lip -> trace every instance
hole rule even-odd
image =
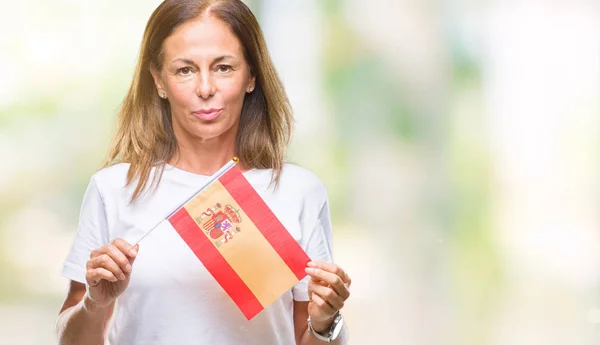
[[[212,108],[210,109],[203,109],[192,112],[193,116],[194,115],[202,120],[209,121],[213,120],[220,115],[223,109],[218,109]]]

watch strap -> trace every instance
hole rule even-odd
[[[315,331],[311,324],[310,315],[308,318],[308,328],[313,335],[318,339],[325,342],[330,343],[337,338],[340,332],[343,325],[343,318],[339,311],[331,325],[325,336]]]

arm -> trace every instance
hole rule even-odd
[[[59,345],[103,345],[108,322],[112,315],[116,299],[125,291],[129,283],[134,262],[138,252],[139,246],[133,246],[121,239],[116,239],[111,243],[92,251],[90,258],[86,265],[86,280],[88,287],[82,283],[71,281],[70,289],[56,321],[56,329]]]
[[[320,205],[318,212],[310,212],[318,215],[316,220],[306,221],[305,225],[314,224],[313,226],[303,227],[303,236],[301,242],[302,247],[313,261],[307,263],[305,271],[310,278],[298,284],[293,291],[297,296],[299,301],[294,300],[294,326],[296,345],[320,345],[328,343],[319,339],[310,331],[307,320],[310,314],[311,324],[316,333],[326,337],[333,322],[346,301],[350,295],[349,288],[351,284],[351,278],[340,267],[333,263],[332,248],[332,232],[331,219],[326,190],[321,182],[316,189],[307,194],[307,204]],[[345,322],[340,333],[331,343],[338,345],[347,345],[349,341],[349,335]]]
[[[350,296],[349,288],[351,284],[351,279],[345,271],[335,264],[323,262],[308,262],[306,272],[310,277],[307,288],[308,292],[309,302],[304,302],[294,301],[294,324],[296,341],[298,345],[318,345],[326,342],[317,338],[308,328],[308,316],[310,315],[312,328],[318,333],[322,335],[329,330],[334,320],[338,313],[343,307],[345,302]],[[349,337],[345,322],[338,337],[331,343],[339,345],[348,345]]]
[[[71,281],[69,291],[61,309],[56,324],[56,329],[59,345],[103,345],[106,328],[114,309],[114,302],[108,307],[98,307],[88,299],[85,285],[79,282]]]
[[[293,311],[296,345],[321,345],[326,343],[311,335],[313,334],[308,329],[307,317],[308,319],[308,306],[309,302],[294,301],[294,313]],[[336,340],[330,343],[336,345],[346,345],[349,341],[349,334],[347,326],[344,324],[342,331]],[[333,319],[323,323],[315,322],[311,322],[316,331],[323,331],[329,328]]]

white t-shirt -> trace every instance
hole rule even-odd
[[[134,264],[129,287],[119,298],[108,337],[110,345],[145,345],[228,344],[287,345],[294,344],[293,301],[308,301],[307,277],[248,322],[242,313],[176,232],[158,227],[140,242],[139,254]],[[143,195],[134,204],[129,203],[135,184],[124,187],[129,164],[122,163],[101,170],[92,177],[83,199],[77,235],[63,267],[62,276],[85,284],[85,268],[90,252],[120,237],[133,244],[202,186],[210,177],[190,173],[171,166],[166,167],[157,190]],[[332,234],[327,194],[323,184],[315,175],[303,168],[285,163],[277,189],[271,182],[271,170],[250,170],[243,174],[285,227],[313,260],[332,262]]]

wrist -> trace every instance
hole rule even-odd
[[[339,311],[332,316],[328,319],[322,320],[316,320],[311,318],[311,325],[314,331],[318,333],[323,335],[327,333],[330,329],[336,317],[339,313]]]
[[[82,305],[84,310],[89,313],[91,314],[104,313],[108,310],[108,306],[104,306],[98,303],[91,298],[88,292],[87,291],[82,300]]]
[[[337,339],[341,332],[344,326],[343,316],[338,311],[332,318],[325,320],[320,321],[316,319],[316,323],[312,321],[310,315],[308,318],[308,330],[313,336],[322,341],[329,343]]]

